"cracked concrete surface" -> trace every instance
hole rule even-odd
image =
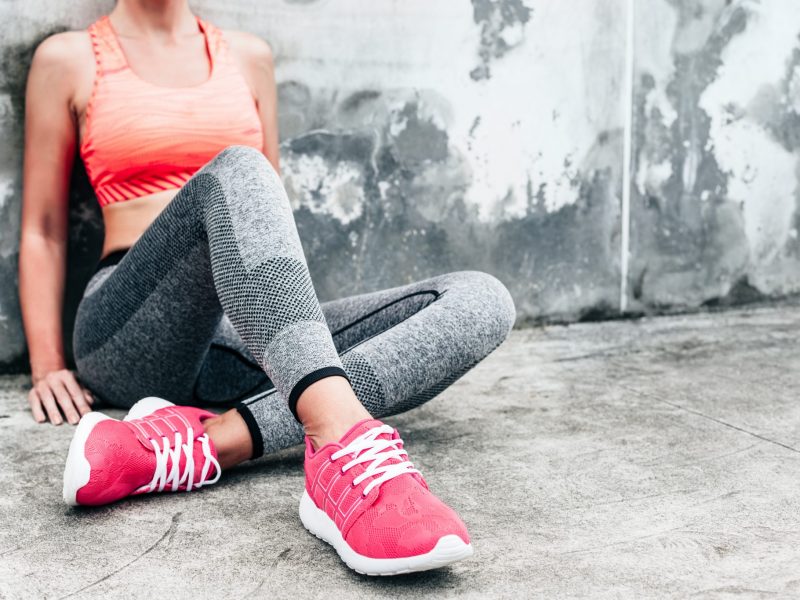
[[[61,473],[72,430],[34,425],[24,407],[25,377],[0,378],[0,598],[130,598],[156,595],[167,598],[467,597],[800,597],[800,352],[800,304],[719,313],[515,331],[509,342],[460,382],[424,408],[396,419],[414,459],[436,491],[458,509],[470,527],[477,552],[473,559],[441,571],[389,579],[368,579],[349,572],[330,549],[302,530],[296,511],[302,485],[301,454],[296,448],[229,472],[218,485],[195,493],[138,498],[94,510],[71,510],[60,502]]]

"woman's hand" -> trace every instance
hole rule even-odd
[[[91,406],[94,401],[89,391],[78,382],[72,371],[64,369],[49,372],[41,377],[34,377],[33,386],[28,395],[28,399],[34,419],[40,424],[48,420],[55,425],[60,425],[65,417],[70,424],[77,424],[81,416],[91,411]]]

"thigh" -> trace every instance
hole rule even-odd
[[[143,396],[158,395],[179,403],[191,403],[194,383],[222,314],[211,275],[209,251],[190,181],[178,194],[116,266],[100,283],[89,287],[78,308],[73,341],[74,351],[79,377],[101,398],[116,406],[129,406]]]

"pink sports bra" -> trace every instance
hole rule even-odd
[[[101,206],[183,186],[192,175],[224,148],[233,145],[248,145],[263,150],[263,132],[255,100],[227,45],[221,30],[197,18],[198,26],[204,35],[211,66],[209,78],[201,84],[189,87],[171,88],[150,83],[137,76],[130,68],[109,19],[106,15],[89,27],[97,68],[94,86],[86,111],[85,133],[79,149],[90,180]]]

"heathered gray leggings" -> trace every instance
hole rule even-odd
[[[495,278],[479,272],[455,272],[405,286],[319,304],[312,285],[286,193],[276,173],[259,151],[243,147],[230,147],[195,174],[119,262],[99,269],[90,281],[78,309],[72,345],[80,378],[99,398],[115,406],[128,407],[144,396],[155,395],[180,404],[234,402],[249,427],[256,456],[302,442],[303,430],[293,415],[298,396],[313,382],[332,375],[347,376],[361,402],[373,416],[385,418],[429,401],[497,347],[506,338],[515,318],[514,305],[505,287]]]

